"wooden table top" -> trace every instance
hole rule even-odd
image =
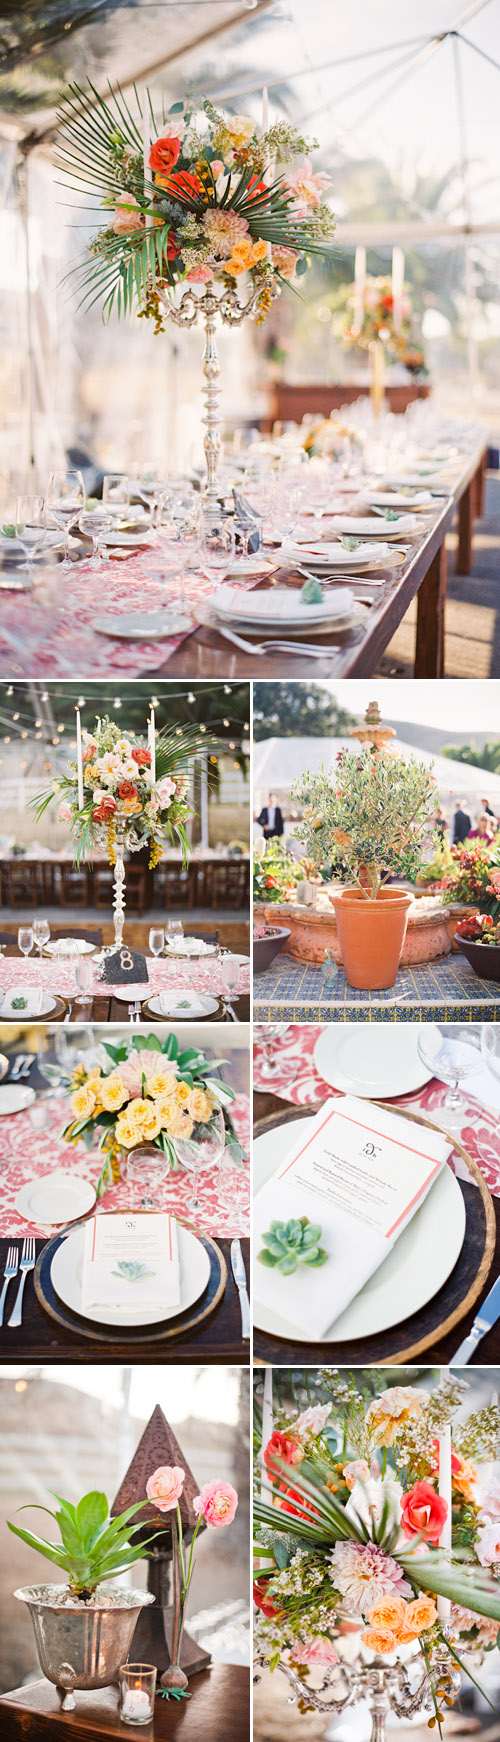
[[[416,1364],[448,1365],[461,1343],[468,1334],[484,1300],[500,1272],[500,1198],[493,1198],[496,1226],[496,1245],[490,1271],[483,1290],[471,1310],[450,1333],[443,1337],[417,1359]],[[257,1364],[273,1364],[291,1366],[321,1366],[332,1359],[332,1345],[327,1343],[304,1344],[287,1338],[286,1343],[279,1343],[276,1339],[256,1330],[254,1334],[254,1358]],[[275,1114],[282,1114],[289,1109],[291,1116],[297,1118],[297,1106],[268,1091],[254,1093],[254,1123]],[[474,1365],[495,1366],[500,1362],[500,1319],[479,1344],[474,1357]],[[365,1365],[370,1363],[369,1350],[365,1357],[352,1355],[352,1346],[345,1344],[341,1363],[356,1366],[365,1358]]]
[[[241,1666],[217,1663],[189,1678],[189,1698],[178,1702],[156,1697],[154,1720],[141,1728],[122,1725],[118,1715],[118,1693],[115,1687],[89,1692],[75,1692],[76,1710],[71,1713],[62,1713],[56,1689],[46,1679],[12,1691],[0,1697],[0,1728],[3,1742],[68,1742],[100,1742],[113,1737],[122,1742],[126,1735],[143,1735],[146,1742],[173,1742],[177,1738],[185,1742],[233,1742],[249,1742],[250,1730],[249,1702],[250,1686],[250,1670]]]
[[[258,678],[315,679],[354,676],[370,676],[377,668],[381,656],[422,584],[452,525],[458,505],[471,484],[484,460],[487,444],[481,439],[464,461],[459,479],[445,500],[437,502],[433,524],[411,548],[404,563],[398,570],[379,568],[376,576],[387,580],[388,588],[370,608],[365,628],[345,633],[341,643],[325,648],[324,657],[313,660],[291,651],[253,656],[236,649],[214,629],[203,626],[185,640],[164,665],[158,667],[157,676],[182,677],[191,679],[214,678],[228,680]],[[286,569],[281,574],[259,584],[262,589],[285,582],[298,591],[304,584],[304,578]],[[307,630],[307,641],[321,648],[322,640]],[[357,513],[354,499],[347,512]]]

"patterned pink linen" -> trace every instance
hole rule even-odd
[[[19,955],[15,957],[0,957],[0,994],[23,984],[30,987],[42,987],[46,993],[75,999],[75,992],[81,997],[75,983],[75,963],[79,958],[23,958]],[[148,968],[148,986],[144,988],[143,997],[151,997],[161,990],[172,992],[188,988],[217,996],[223,991],[222,962],[210,956],[194,961],[147,958]],[[133,1002],[133,991],[126,987],[113,987],[99,978],[97,965],[93,970],[92,981],[88,994],[89,999],[95,996],[111,996],[119,990],[129,991],[129,1002]],[[236,993],[250,993],[250,967],[248,963],[241,965]],[[128,1012],[124,1003],[124,1016]],[[93,966],[93,957],[88,959]]]
[[[279,1071],[271,1078],[262,1075],[261,1066],[264,1055],[262,1040],[265,1035],[265,1025],[256,1025],[255,1032],[253,1076],[255,1089],[272,1092],[297,1105],[305,1106],[335,1095],[337,1091],[323,1080],[317,1070],[314,1059],[314,1048],[324,1025],[298,1025],[292,1024],[280,1038],[271,1043],[271,1055],[279,1060]],[[495,1196],[500,1196],[500,1132],[497,1112],[484,1107],[463,1088],[466,1107],[460,1140],[477,1164],[490,1191]],[[407,1095],[392,1098],[394,1106],[409,1107],[433,1119],[444,1104],[447,1091],[447,1086],[435,1078],[420,1089]],[[469,1176],[459,1155],[453,1154],[449,1162],[457,1176],[466,1180]]]
[[[87,1152],[83,1145],[68,1145],[59,1135],[67,1119],[67,1105],[61,1097],[51,1102],[51,1125],[41,1133],[32,1130],[28,1111],[0,1119],[0,1236],[10,1237],[32,1235],[40,1237],[57,1230],[30,1223],[15,1209],[15,1198],[23,1185],[57,1169],[67,1169],[82,1179],[96,1183],[102,1167],[102,1154],[96,1149]],[[226,1238],[249,1234],[250,1171],[247,1167],[247,1198],[233,1210],[220,1200],[217,1168],[200,1173],[199,1184],[202,1208],[195,1220],[187,1209],[187,1202],[192,1196],[193,1176],[180,1170],[170,1173],[155,1192],[161,1209],[183,1218],[202,1232]],[[141,1194],[136,1183],[132,1186],[124,1179],[105,1193],[98,1206],[100,1210],[126,1211],[134,1206]],[[248,1154],[250,1136],[250,1112],[248,1098],[240,1094],[231,1106],[231,1118],[240,1141]]]

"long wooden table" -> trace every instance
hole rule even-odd
[[[381,569],[376,573],[388,581],[388,588],[371,606],[364,626],[343,636],[342,641],[324,649],[324,657],[313,660],[292,651],[255,656],[242,652],[209,626],[200,626],[157,671],[157,676],[234,680],[256,678],[324,678],[372,675],[414,597],[417,596],[417,621],[414,676],[420,678],[444,677],[444,642],[447,560],[445,541],[458,513],[457,573],[470,572],[474,519],[481,512],[487,451],[487,444],[481,439],[464,462],[462,472],[450,495],[437,506],[433,524],[411,548],[401,569]],[[303,578],[285,570],[286,582],[298,590],[303,586]],[[307,630],[307,641],[321,648],[323,641]],[[272,585],[274,581],[264,581],[262,587]],[[283,585],[283,570],[278,580]]]
[[[128,1019],[128,1004],[122,1000],[114,997],[112,990],[100,992],[82,1004],[81,995],[76,988],[73,996],[60,994],[64,999],[66,1009],[65,1016],[53,1019],[74,1022],[110,1023],[125,1024]],[[241,994],[234,999],[227,994],[226,1002],[232,1006],[237,1023],[249,1022],[251,1009],[250,994]],[[19,960],[20,978],[22,978],[23,958],[16,944],[5,946],[3,954],[7,957]],[[153,1020],[145,1011],[140,1020],[145,1024],[153,1024]],[[146,957],[153,961],[150,951],[146,948],[141,951]],[[72,927],[72,935],[78,936],[78,928]],[[219,1021],[233,1020],[221,1014]],[[17,1026],[32,1026],[21,1020]],[[2,1022],[0,1006],[0,1027]],[[164,1020],[172,1025],[169,1018]],[[77,995],[81,1002],[76,1003]]]
[[[201,1737],[207,1742],[249,1742],[250,1730],[249,1702],[250,1692],[250,1670],[242,1666],[217,1663],[189,1678],[189,1700],[175,1701],[157,1697],[153,1722],[139,1731],[151,1742],[200,1742]],[[113,1687],[92,1692],[75,1692],[76,1710],[70,1714],[62,1712],[60,1699],[54,1686],[46,1680],[42,1680],[0,1696],[0,1728],[3,1742],[104,1742],[112,1737],[121,1742],[128,1731],[119,1718],[117,1689]]]

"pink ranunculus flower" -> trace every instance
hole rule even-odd
[[[175,792],[175,782],[171,777],[166,777],[157,783],[156,794],[159,800],[161,810],[168,807]]]
[[[339,1656],[333,1644],[327,1639],[318,1634],[306,1642],[294,1644],[291,1648],[291,1656],[294,1662],[305,1664],[339,1664]]]
[[[487,1493],[482,1503],[481,1511],[479,1515],[479,1522],[482,1524],[490,1520],[496,1519],[500,1519],[500,1478],[494,1474],[490,1478]]]
[[[133,194],[126,192],[117,196],[116,207],[111,227],[116,235],[136,232],[142,229],[144,225],[144,220],[136,198]]]
[[[230,1524],[234,1518],[238,1502],[238,1496],[236,1491],[229,1482],[219,1479],[213,1479],[202,1487],[198,1496],[193,1499],[193,1508],[198,1517],[202,1516],[208,1525],[216,1527]]]
[[[314,173],[311,160],[307,157],[301,166],[289,179],[288,185],[291,191],[296,197],[299,203],[307,208],[319,204],[321,191],[330,184],[330,177],[321,173]]]
[[[61,822],[70,822],[72,816],[71,807],[67,801],[62,801],[58,808],[58,817]]]
[[[192,267],[187,274],[187,281],[195,283],[208,283],[212,281],[214,276],[212,269],[208,265],[200,264]]]
[[[160,1466],[147,1481],[146,1490],[148,1499],[162,1512],[166,1512],[175,1508],[181,1496],[185,1479],[185,1470],[177,1466]]]
[[[478,1533],[475,1546],[478,1559],[482,1566],[489,1566],[500,1563],[500,1520],[489,1522],[482,1526]]]

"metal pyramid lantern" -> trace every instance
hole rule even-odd
[[[164,1465],[182,1467],[186,1473],[180,1504],[184,1540],[190,1542],[197,1521],[192,1502],[200,1489],[173,1431],[158,1404],[146,1427],[111,1508],[112,1517],[144,1498],[144,1511],[136,1515],[144,1530],[144,1537],[150,1536],[152,1528],[160,1529],[162,1535],[144,1551],[148,1566],[148,1589],[156,1598],[155,1604],[142,1613],[134,1637],[133,1651],[137,1660],[156,1664],[158,1671],[163,1672],[170,1664],[174,1610],[172,1600],[172,1531],[176,1512],[162,1513],[146,1500],[146,1482],[155,1470]],[[210,1655],[196,1644],[184,1627],[181,1652],[181,1666],[188,1677],[209,1665]]]

